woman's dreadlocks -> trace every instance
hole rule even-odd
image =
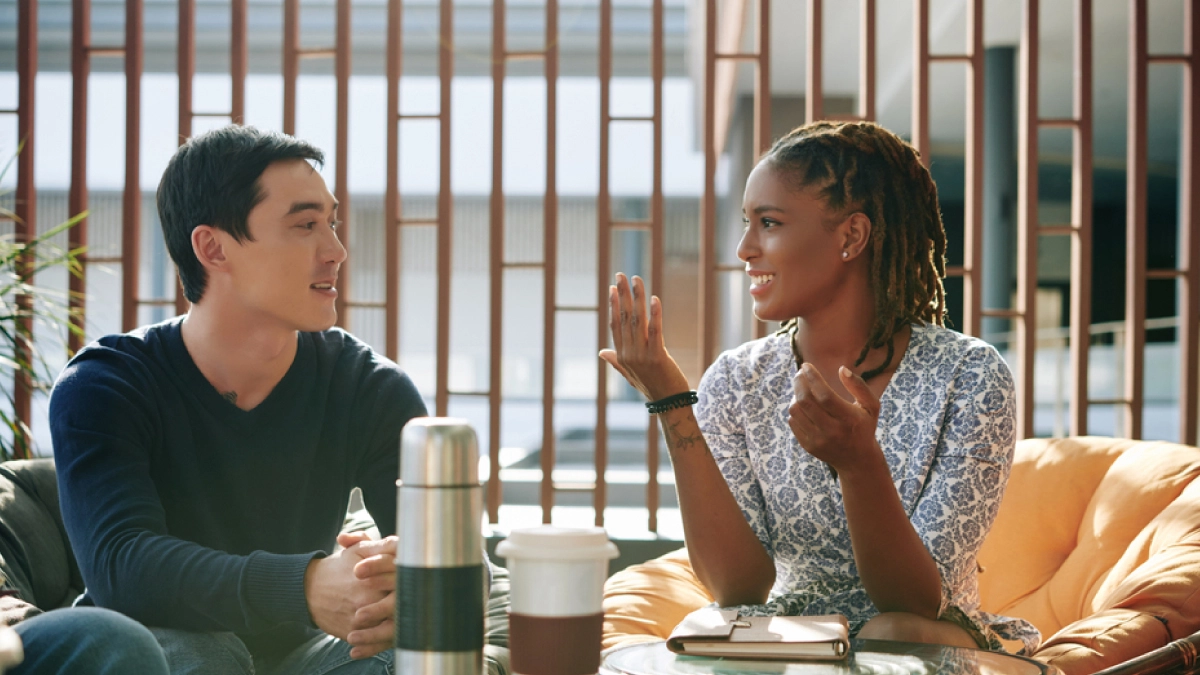
[[[854,365],[861,365],[872,348],[887,347],[887,357],[882,365],[862,375],[865,381],[887,370],[894,356],[893,335],[909,323],[928,322],[943,326],[945,309],[944,275],[946,239],[938,203],[936,186],[914,148],[883,127],[867,122],[836,123],[818,122],[797,128],[776,142],[763,159],[795,180],[797,189],[816,188],[828,208],[838,213],[863,212],[871,221],[870,275],[875,297],[875,320],[867,341]],[[790,336],[795,351],[796,318],[785,322],[778,333]],[[798,365],[803,360],[796,354]]]

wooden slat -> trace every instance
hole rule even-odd
[[[499,478],[501,437],[503,326],[503,270],[505,221],[503,168],[504,88],[507,64],[503,57],[506,47],[506,0],[493,0],[492,36],[492,181],[489,199],[489,270],[490,280],[489,303],[489,464],[491,468],[486,488],[486,498],[489,523],[498,523],[503,486]]]
[[[144,57],[143,42],[143,0],[126,0],[126,44],[125,65],[126,87],[125,173],[123,199],[123,217],[121,241],[122,293],[121,327],[123,331],[133,330],[138,324],[137,298],[139,289],[141,216],[140,143],[141,121],[141,81]]]
[[[1125,396],[1131,403],[1123,435],[1129,438],[1141,438],[1144,400],[1144,368],[1146,284],[1148,131],[1148,44],[1147,5],[1145,0],[1130,0],[1129,43],[1127,162],[1126,292],[1125,383]]]
[[[984,256],[983,252],[984,194],[985,100],[985,62],[983,25],[984,11],[983,0],[971,0],[968,4],[967,43],[969,48],[966,89],[966,130],[964,168],[964,225],[963,258],[965,270],[963,288],[963,332],[977,337],[982,335],[982,318],[981,320]]]
[[[610,347],[610,318],[609,292],[614,272],[611,268],[613,223],[611,217],[610,170],[611,147],[611,85],[613,66],[613,0],[601,0],[600,10],[598,75],[599,83],[599,141],[598,186],[596,210],[597,224],[597,269],[596,292],[597,315],[596,328],[597,350]],[[596,425],[595,429],[597,488],[593,496],[593,506],[596,526],[603,526],[605,509],[607,504],[607,484],[605,480],[608,458],[608,380],[610,366],[604,360],[596,359]]]
[[[350,120],[349,105],[349,82],[351,74],[352,9],[351,0],[336,0],[336,48],[335,71],[336,100],[335,105],[335,177],[334,194],[338,202],[338,218],[341,222],[336,233],[343,246],[349,251],[353,223],[348,181],[349,153],[348,137]],[[337,296],[335,302],[338,325],[348,330],[352,327],[352,319],[347,303],[352,297],[352,258],[348,258],[341,263],[337,281]]]
[[[543,273],[543,430],[540,457],[543,471],[542,496],[543,523],[550,523],[554,497],[551,481],[556,453],[556,436],[554,426],[557,322],[554,308],[557,303],[558,204],[557,181],[557,89],[559,62],[559,0],[547,0],[545,29],[546,51],[544,70],[546,85],[546,141],[545,192],[543,198],[543,258],[545,262]]]
[[[1200,436],[1200,307],[1200,207],[1197,203],[1200,186],[1200,103],[1197,99],[1200,94],[1200,9],[1193,3],[1184,3],[1185,47],[1190,60],[1184,70],[1183,103],[1183,124],[1181,143],[1183,164],[1180,182],[1181,207],[1179,224],[1182,232],[1179,256],[1181,266],[1186,272],[1179,294],[1180,322],[1177,334],[1180,352],[1180,438],[1182,443],[1196,445]]]
[[[13,228],[16,242],[31,242],[37,235],[37,194],[35,182],[35,158],[36,84],[38,65],[38,6],[36,0],[19,0],[17,23],[18,117],[17,122],[20,151],[17,157],[17,179],[14,210],[16,218]],[[25,433],[31,424],[31,406],[32,384],[28,369],[16,368],[14,372],[12,399],[14,417],[23,423],[24,429],[13,429],[13,457],[20,459],[32,456],[32,439]],[[17,294],[16,303],[20,316],[16,323],[16,339],[12,356],[20,363],[33,363],[33,304],[29,294]],[[34,260],[30,251],[26,250],[16,261],[16,273],[29,283],[33,283]]]
[[[399,191],[400,81],[403,71],[403,0],[388,0],[388,15],[385,63],[386,90],[385,183],[384,204],[385,322],[385,355],[393,361],[399,361],[400,325],[399,321],[401,273],[400,269],[402,236],[399,228],[403,224]]]

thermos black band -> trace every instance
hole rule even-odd
[[[395,626],[396,648],[413,651],[454,652],[482,650],[483,644],[483,628],[480,622],[484,612],[483,565],[437,568],[396,566],[396,613]]]

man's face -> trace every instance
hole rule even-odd
[[[248,313],[288,330],[315,331],[327,329],[336,323],[336,283],[339,267],[348,254],[336,235],[337,204],[322,178],[307,161],[297,159],[274,162],[260,175],[259,184],[265,196],[248,214],[248,229],[252,239],[227,246],[227,255],[231,263],[231,279],[237,300]]]

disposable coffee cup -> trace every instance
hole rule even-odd
[[[604,528],[568,528],[543,526],[515,530],[497,546],[496,554],[506,560],[510,580],[509,643],[513,675],[594,675],[599,672],[603,618],[602,599],[609,561],[618,555],[618,548],[609,540]]]

